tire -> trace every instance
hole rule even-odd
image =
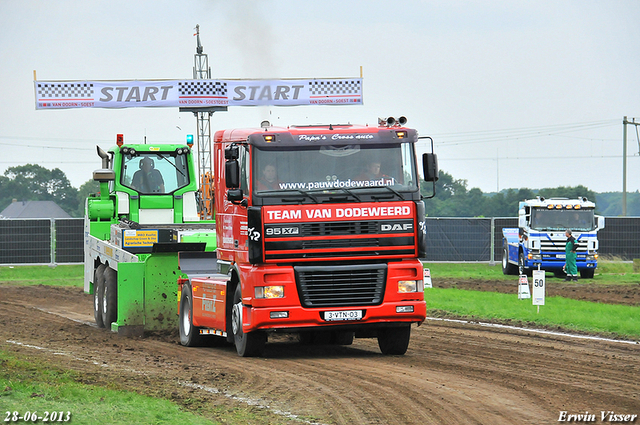
[[[102,320],[105,327],[110,328],[112,322],[117,322],[117,272],[109,267],[106,267],[103,274],[104,278],[104,283],[102,299]]]
[[[518,270],[518,267],[508,262],[508,244],[505,242],[503,246],[502,263],[502,270],[504,275],[513,275],[517,274]]]
[[[590,279],[594,277],[595,269],[582,269],[584,270],[580,270],[580,277],[582,278],[586,278]]]
[[[247,333],[244,333],[242,325],[242,316],[243,308],[240,283],[238,284],[234,292],[233,303],[231,318],[232,327],[234,338],[234,342],[238,355],[242,357],[252,357],[262,355],[266,341],[266,333],[262,331],[255,331]]]
[[[94,317],[96,324],[100,329],[105,327],[103,320],[102,310],[103,304],[104,282],[104,271],[107,267],[101,263],[94,271],[94,281],[93,279],[94,286],[93,290],[94,294],[93,299]]]
[[[193,303],[192,290],[189,283],[185,283],[182,288],[180,304],[179,321],[179,327],[180,341],[181,345],[190,347],[202,345],[202,336],[200,333],[200,328],[193,325]]]
[[[407,351],[410,339],[411,330],[411,326],[401,326],[403,327],[383,328],[378,330],[378,336],[377,336],[379,348],[384,355],[404,355]]]
[[[521,250],[519,256],[518,267],[518,271],[519,275],[533,276],[532,275],[532,270],[530,269],[525,268],[524,263],[525,265],[524,254]]]

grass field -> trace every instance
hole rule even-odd
[[[0,285],[36,285],[40,284],[58,286],[72,286],[83,287],[83,265],[59,265],[54,267],[44,266],[0,266]]]
[[[531,299],[519,300],[515,294],[506,294],[463,290],[452,288],[445,289],[433,288],[426,290],[425,295],[429,316],[444,314],[471,318],[477,320],[495,320],[529,326],[558,327],[567,330],[579,331],[640,340],[640,307],[605,304],[575,300],[559,297],[545,297],[545,306],[540,306],[539,313],[537,306],[532,305]]]
[[[480,279],[491,280],[512,281],[518,277],[503,275],[500,263],[493,266],[484,263],[425,263],[425,267],[430,269],[432,276],[447,278]],[[581,283],[622,284],[638,284],[640,281],[640,273],[633,273],[633,264],[629,262],[600,260],[593,279],[587,279],[581,280]],[[555,281],[561,281],[561,279],[555,278],[553,273],[546,273],[546,278]]]
[[[184,401],[182,406],[162,397],[145,395],[132,391],[120,389],[118,382],[96,382],[91,384],[85,383],[87,377],[70,370],[65,370],[26,358],[18,358],[9,352],[0,350],[0,401],[2,420],[8,423],[38,423],[103,424],[120,425],[139,424],[143,425],[180,424],[210,425],[223,423],[232,424],[258,424],[263,422],[263,418],[255,414],[249,409],[209,406],[202,412],[198,405],[193,405],[188,409],[183,406],[190,404],[188,400]],[[45,418],[45,412],[49,412],[48,421],[32,419],[39,417]],[[23,418],[28,411],[30,420]],[[21,416],[23,420],[13,420]],[[55,412],[56,419],[51,416]]]

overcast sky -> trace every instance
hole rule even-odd
[[[433,136],[441,170],[486,192],[510,188],[537,188],[584,185],[595,192],[622,191],[623,115],[640,122],[640,1],[539,0],[535,1],[322,0],[206,1],[71,1],[0,0],[0,149],[0,173],[8,167],[30,163],[63,170],[77,188],[101,165],[94,146],[111,147],[118,132],[131,142],[182,142],[197,130],[195,116],[170,108],[35,110],[34,69],[38,80],[103,80],[192,79],[196,40],[193,29],[199,24],[204,53],[208,54],[213,79],[359,77],[363,68],[363,106],[234,107],[212,116],[211,129],[258,126],[264,118],[277,125],[328,123],[376,124],[378,117],[405,115],[422,136]],[[635,126],[628,126],[628,192],[640,189],[640,149]]]

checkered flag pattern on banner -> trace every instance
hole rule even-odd
[[[227,96],[227,82],[213,81],[205,80],[207,81],[182,81],[178,83],[179,95],[184,96]]]
[[[361,94],[361,85],[360,81],[354,80],[311,80],[309,83],[309,87],[310,95],[314,96],[323,95],[346,95]]]
[[[93,83],[37,83],[37,94],[39,99],[86,99],[88,98],[93,99],[94,94]]]

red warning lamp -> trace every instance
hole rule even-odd
[[[117,134],[116,141],[117,146],[121,147],[122,146],[124,142],[124,138],[123,134]]]

